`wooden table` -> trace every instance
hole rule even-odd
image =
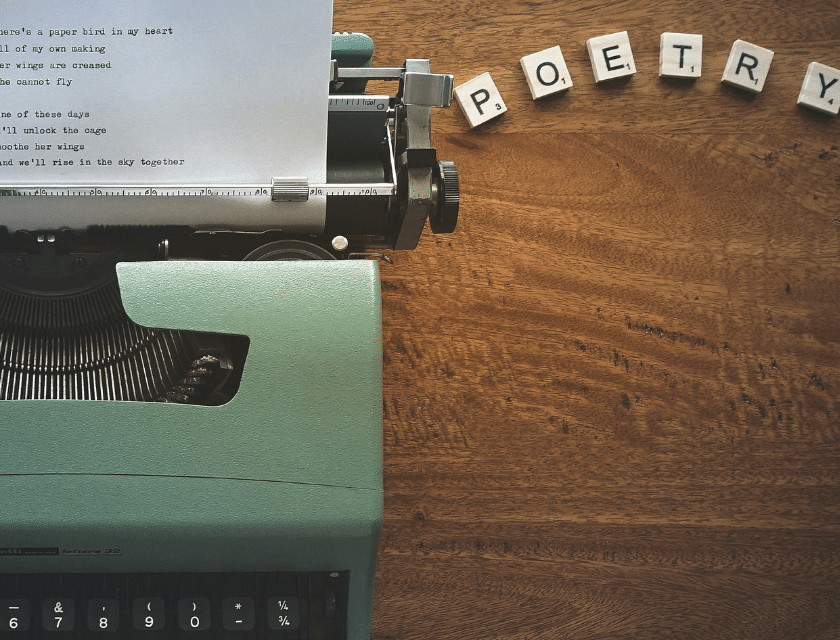
[[[381,640],[624,638],[840,639],[840,124],[795,105],[808,62],[840,67],[840,1],[702,2],[449,2],[337,0],[335,29],[367,32],[375,39],[377,65],[400,64],[405,57],[429,57],[435,71],[455,73],[457,84],[490,70],[510,110],[501,119],[472,131],[456,106],[435,116],[434,133],[440,158],[457,161],[462,179],[461,222],[451,236],[425,235],[417,251],[393,254],[394,266],[383,265],[385,388],[385,521],[377,580],[373,638]],[[739,37],[777,52],[765,90],[757,97],[719,84],[731,43]],[[596,87],[585,47],[587,38],[627,29],[639,72],[629,81]],[[704,34],[703,77],[692,83],[663,81],[657,77],[659,36],[664,30]],[[533,103],[518,58],[559,43],[575,84],[568,94]]]

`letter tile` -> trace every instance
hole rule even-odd
[[[596,82],[601,82],[635,74],[636,70],[629,39],[627,31],[624,31],[589,39],[586,44]]]
[[[701,75],[703,37],[699,34],[690,34],[665,32],[661,34],[660,41],[659,76],[675,77],[696,78]]]
[[[840,70],[817,62],[811,62],[808,67],[797,102],[797,104],[811,108],[835,116],[840,112]]]
[[[761,93],[774,55],[774,51],[737,39],[733,44],[723,73],[722,82],[755,93]]]
[[[567,90],[572,86],[572,81],[559,45],[522,57],[520,62],[533,98],[534,100]]]
[[[455,98],[472,128],[476,127],[503,114],[507,109],[496,86],[491,77],[489,72],[486,72],[458,86],[454,90]]]

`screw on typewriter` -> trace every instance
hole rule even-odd
[[[237,393],[248,348],[248,339],[244,336],[146,328],[133,323],[123,308],[115,270],[117,262],[177,259],[222,260],[264,260],[339,259],[369,256],[368,250],[416,248],[427,218],[434,233],[451,233],[457,224],[459,201],[458,173],[453,163],[438,161],[430,136],[432,108],[451,104],[453,76],[431,73],[428,60],[407,60],[403,67],[377,69],[364,66],[372,54],[372,40],[360,34],[335,35],[328,128],[327,185],[312,185],[300,180],[275,179],[271,189],[274,201],[305,200],[312,194],[326,196],[326,219],[322,234],[286,234],[282,232],[201,231],[186,227],[91,227],[81,230],[8,231],[0,226],[0,400],[33,399],[68,399],[153,401],[211,405],[224,404]],[[368,79],[399,82],[395,96],[363,94]]]

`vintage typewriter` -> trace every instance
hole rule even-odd
[[[308,640],[369,637],[375,556],[382,518],[381,347],[378,260],[383,249],[414,249],[428,218],[433,233],[449,233],[455,229],[460,199],[455,165],[438,160],[430,138],[432,108],[450,105],[453,77],[431,73],[427,60],[408,60],[399,68],[371,68],[372,40],[360,34],[335,34],[330,86],[326,184],[279,177],[266,187],[277,204],[326,195],[326,220],[319,231],[202,229],[176,224],[0,229],[0,638],[282,638]],[[74,194],[5,186],[0,203],[32,195],[74,198]],[[392,81],[393,95],[366,95],[369,80]],[[121,206],[115,194],[93,192],[114,204]]]

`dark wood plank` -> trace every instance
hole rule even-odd
[[[510,109],[501,120],[471,132],[456,107],[434,116],[439,157],[458,161],[463,183],[462,222],[452,236],[425,236],[418,251],[394,254],[395,265],[383,267],[385,362],[386,523],[379,560],[374,638],[840,638],[840,138],[837,121],[795,107],[806,65],[814,59],[840,68],[840,3],[673,2],[467,2],[444,4],[358,1],[337,1],[335,29],[363,31],[375,38],[378,64],[391,65],[407,57],[430,57],[435,70],[453,72],[459,83],[489,69]],[[584,45],[587,38],[627,28],[640,72],[625,84],[595,87]],[[777,51],[765,91],[752,99],[718,83],[731,44],[738,37]],[[520,56],[560,43],[576,85],[567,95],[533,104],[518,64]],[[704,75],[693,84],[669,83],[656,78],[659,34],[667,30],[704,34]]]

